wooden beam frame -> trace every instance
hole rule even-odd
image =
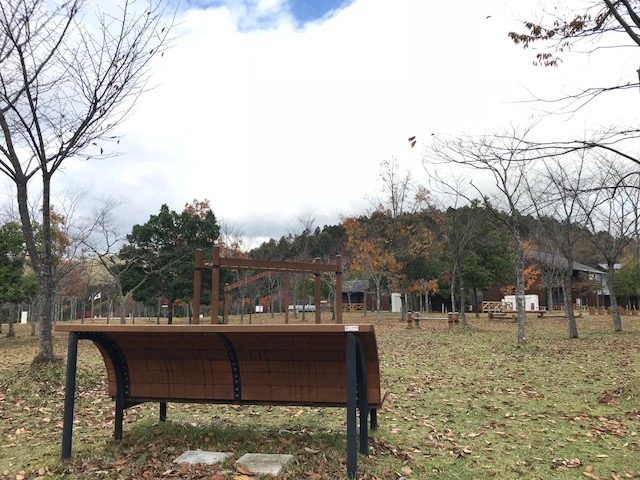
[[[212,269],[211,310],[211,323],[217,323],[219,304],[218,294],[221,268],[237,270],[261,270],[259,274],[232,285],[225,286],[225,293],[235,286],[241,286],[273,272],[284,273],[285,279],[285,323],[288,323],[289,285],[289,273],[306,273],[313,274],[315,278],[315,300],[316,306],[315,323],[321,323],[320,299],[321,288],[321,272],[333,272],[336,278],[335,282],[336,288],[336,320],[337,324],[342,324],[342,257],[337,255],[335,264],[322,264],[318,258],[311,262],[272,261],[220,257],[220,245],[213,245],[212,262],[202,262],[202,251],[198,249],[195,254],[194,285],[193,311],[194,323],[199,323],[200,307],[201,269]]]

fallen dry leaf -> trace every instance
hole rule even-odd
[[[236,470],[236,471],[244,475],[253,475],[253,472],[248,469],[242,465],[240,464],[239,464],[235,466]]]

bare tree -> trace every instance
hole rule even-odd
[[[601,157],[594,171],[598,176],[594,179],[596,184],[603,187],[586,192],[582,196],[582,208],[588,213],[587,224],[589,233],[586,237],[598,254],[601,260],[607,267],[607,281],[613,315],[614,331],[622,331],[622,322],[619,314],[614,282],[616,265],[620,260],[625,249],[633,239],[637,227],[638,215],[637,207],[640,197],[640,187],[637,176],[629,176],[621,162],[605,157]],[[630,179],[635,182],[623,181],[620,179]]]
[[[455,292],[458,291],[460,323],[463,328],[468,328],[466,316],[466,292],[462,270],[462,265],[466,254],[483,219],[474,210],[462,208],[475,202],[468,192],[470,186],[468,178],[452,174],[444,176],[436,170],[428,171],[432,184],[432,188],[436,188],[438,193],[448,199],[450,208],[443,208],[447,211],[443,225],[445,249],[451,255],[451,300],[452,310],[455,311]]]
[[[408,216],[421,214],[429,207],[430,195],[427,189],[416,181],[411,171],[407,169],[403,174],[400,170],[400,165],[396,159],[392,157],[391,161],[381,161],[378,177],[380,181],[379,196],[368,198],[374,208],[374,212],[370,212],[370,218],[377,216],[384,231],[380,230],[376,233],[383,237],[380,245],[385,255],[389,258],[383,262],[387,265],[386,275],[390,281],[390,285],[395,291],[400,293],[402,321],[406,320],[407,307],[406,296],[411,284],[406,273],[408,264],[412,263],[413,259],[420,255],[426,256],[431,242],[430,232],[421,226],[414,225],[415,229],[407,226],[406,221]],[[378,275],[377,284],[382,279]]]
[[[223,255],[236,258],[246,258],[253,242],[253,238],[248,237],[245,233],[243,227],[221,219],[219,226],[220,228],[219,242],[223,250]],[[240,313],[240,324],[244,324],[244,316],[246,312],[246,303],[248,292],[254,289],[255,285],[247,284],[236,287],[237,296],[240,300],[239,315]],[[255,272],[248,270],[235,270],[234,275],[236,282],[240,282],[252,276]]]
[[[172,19],[165,26],[164,11],[158,0],[150,0],[142,6],[134,0],[123,0],[116,13],[97,9],[95,25],[84,23],[85,0],[71,0],[60,3],[31,0],[4,0],[0,5],[0,115],[0,170],[16,185],[19,214],[29,255],[40,284],[40,333],[39,352],[34,361],[48,361],[54,358],[52,335],[52,306],[55,290],[52,248],[51,209],[52,177],[69,157],[88,159],[115,154],[106,150],[108,142],[118,142],[113,130],[126,119],[137,99],[146,90],[152,59],[167,49]],[[42,249],[38,248],[34,232],[34,217],[29,209],[30,181],[39,174],[41,178],[42,204]]]
[[[429,198],[429,193],[424,186],[417,184],[410,170],[408,170],[403,174],[399,171],[400,165],[396,159],[392,158],[390,161],[386,160],[381,163],[378,177],[380,181],[380,195],[368,198],[375,210],[385,213],[394,221],[404,213],[414,213],[422,209],[427,205]]]
[[[525,330],[526,319],[525,302],[525,255],[522,243],[521,220],[528,207],[525,187],[525,172],[533,160],[532,153],[525,146],[522,139],[527,138],[531,131],[531,126],[521,134],[515,130],[477,137],[465,137],[451,138],[435,137],[428,147],[424,158],[425,168],[429,162],[443,162],[470,168],[482,172],[487,172],[494,181],[494,187],[498,193],[493,198],[476,183],[472,183],[484,199],[484,204],[494,215],[497,220],[502,222],[507,226],[512,237],[517,267],[516,285],[517,339],[518,344],[522,344],[526,341]]]
[[[587,165],[587,159],[584,151],[567,158],[552,158],[537,164],[538,169],[527,177],[527,192],[530,197],[529,202],[536,214],[541,231],[542,239],[552,254],[542,259],[542,269],[549,293],[559,273],[562,284],[565,312],[569,325],[569,338],[578,338],[578,332],[573,305],[573,269],[576,244],[580,237],[581,229],[590,213],[580,196],[585,186],[592,184]],[[556,257],[556,252],[561,256],[561,262]]]
[[[590,59],[598,55],[607,55],[614,50],[636,51],[640,44],[640,6],[637,0],[584,0],[567,6],[560,1],[552,10],[541,2],[537,18],[523,21],[523,30],[509,32],[510,39],[525,49],[535,45],[536,49],[534,64],[544,67],[561,67],[563,57],[570,55],[588,55]],[[589,138],[554,138],[529,146],[540,151],[541,156],[571,154],[576,151],[592,151],[597,155],[612,153],[640,166],[640,159],[635,146],[640,133],[637,121],[631,120],[628,124],[597,128],[589,134]],[[570,120],[575,113],[612,93],[634,95],[629,99],[633,102],[637,101],[640,84],[640,67],[636,70],[632,67],[623,72],[621,76],[613,77],[605,85],[589,86],[589,79],[580,78],[581,84],[569,90],[565,88],[554,97],[541,98],[534,93],[531,102],[538,108],[553,114],[566,115]],[[606,68],[606,72],[617,76],[618,68]]]
[[[609,50],[613,48],[632,48],[640,46],[640,14],[637,0],[598,0],[594,1],[584,1],[584,5],[571,10],[557,8],[552,11],[547,10],[541,5],[540,20],[527,20],[523,22],[524,32],[510,32],[509,37],[517,44],[521,45],[526,49],[533,44],[539,47],[535,56],[534,65],[546,67],[557,67],[561,65],[563,56],[573,52],[591,55],[600,50]],[[574,92],[551,99],[536,99],[536,101],[550,104],[561,113],[573,113],[602,95],[617,90],[631,90],[637,93],[640,77],[640,68],[636,71],[628,71],[626,75],[606,86],[578,89]]]
[[[117,255],[119,250],[126,240],[126,234],[122,232],[118,224],[114,211],[125,202],[111,197],[105,197],[99,200],[99,204],[92,210],[91,215],[84,226],[83,237],[83,243],[89,251],[99,262],[114,280],[116,292],[120,306],[120,324],[126,324],[125,304],[126,298],[123,289],[123,278],[135,264],[134,262],[126,262]],[[141,287],[147,279],[145,275],[138,284],[129,289],[127,295],[132,295],[134,291]]]

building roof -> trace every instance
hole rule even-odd
[[[342,292],[350,293],[354,293],[365,292],[368,290],[368,282],[363,280],[352,280],[348,281],[343,281]]]
[[[531,258],[546,265],[557,268],[566,268],[567,260],[563,257],[557,254],[548,253],[544,252],[532,251],[527,254]],[[574,271],[584,272],[598,274],[605,274],[605,272],[596,268],[574,261],[573,266]]]

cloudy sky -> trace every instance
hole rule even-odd
[[[512,44],[506,34],[537,9],[538,0],[462,0],[454,3],[415,0],[182,0],[177,9],[174,46],[156,61],[150,83],[157,87],[141,98],[133,114],[121,128],[120,157],[85,162],[70,160],[54,182],[58,191],[85,186],[97,197],[107,193],[129,201],[118,213],[127,232],[134,223],[143,223],[165,203],[179,212],[191,200],[208,198],[217,217],[240,227],[250,237],[275,237],[300,230],[299,218],[315,217],[318,226],[340,222],[340,216],[363,213],[371,207],[367,197],[376,195],[381,162],[395,157],[404,169],[411,169],[416,180],[426,180],[419,146],[433,134],[479,133],[527,123],[535,111],[517,101],[530,98],[528,91],[545,96],[588,82],[637,81],[638,55],[612,59],[612,54],[570,57],[559,70],[532,67],[533,53]],[[570,121],[571,128],[586,128],[603,117],[586,116]],[[570,128],[566,119],[552,119],[553,130]],[[407,137],[417,135],[419,144],[411,150]],[[606,114],[620,114],[615,107]]]

